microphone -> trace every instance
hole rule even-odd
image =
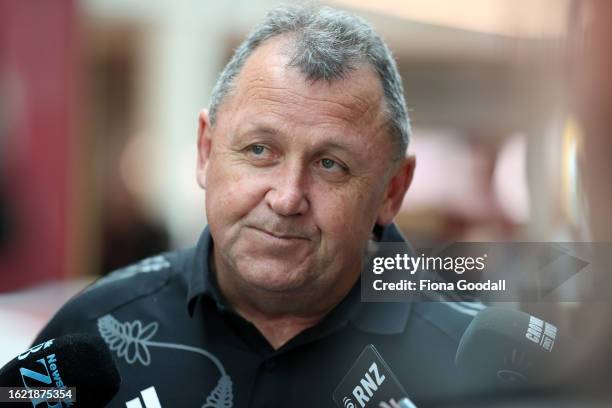
[[[456,354],[455,363],[457,367],[485,382],[493,381],[502,386],[539,385],[557,375],[560,362],[568,361],[565,350],[559,340],[557,327],[534,316],[518,311],[495,307],[490,307],[479,312],[470,324],[462,337]]]
[[[405,397],[406,398],[401,399],[398,403],[399,408],[418,408],[414,404],[409,398]]]
[[[76,401],[65,401],[61,403],[47,402],[47,399],[15,400],[15,407],[24,407],[23,402],[31,402],[34,407],[47,407],[100,408],[106,406],[119,390],[121,379],[117,367],[107,346],[100,337],[84,334],[73,334],[52,339],[34,346],[12,360],[0,369],[0,387],[52,388],[76,388]]]

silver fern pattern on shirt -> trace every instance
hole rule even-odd
[[[151,360],[150,347],[155,347],[192,352],[201,355],[210,359],[220,372],[220,377],[215,387],[207,397],[202,408],[233,408],[233,384],[231,378],[226,372],[224,367],[219,359],[211,353],[203,349],[175,343],[151,341],[160,326],[157,322],[152,322],[145,325],[138,319],[131,322],[119,322],[113,315],[107,314],[98,319],[97,324],[99,333],[111,350],[116,353],[119,358],[125,360],[129,365],[138,362],[145,366],[150,366]]]

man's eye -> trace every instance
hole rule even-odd
[[[242,152],[244,155],[246,160],[248,160],[253,164],[259,166],[264,166],[273,163],[276,159],[275,151],[263,144],[253,144],[244,148]]]
[[[326,168],[327,169],[332,169],[336,163],[333,160],[329,159],[322,159],[321,162],[322,167]]]
[[[334,160],[328,158],[324,158],[319,160],[319,163],[320,167],[326,170],[337,171],[341,171],[345,170],[344,166],[340,164]]]
[[[257,156],[260,156],[264,154],[266,149],[264,146],[260,145],[253,145],[249,147],[249,151],[253,154]]]

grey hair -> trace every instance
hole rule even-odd
[[[225,97],[232,91],[234,82],[248,58],[258,46],[268,39],[285,34],[291,34],[294,41],[292,54],[288,65],[297,67],[308,80],[314,81],[321,80],[332,81],[344,78],[361,63],[365,62],[371,65],[379,75],[384,94],[389,131],[396,140],[397,150],[396,160],[405,156],[411,133],[401,78],[391,52],[382,39],[365,20],[346,12],[333,9],[329,7],[299,6],[282,6],[269,12],[265,20],[254,29],[235,51],[231,59],[225,67],[213,88],[209,109],[210,125],[214,126],[219,108]]]

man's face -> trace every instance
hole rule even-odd
[[[237,79],[234,91],[227,96],[218,113],[215,125],[212,129],[205,114],[200,118],[199,164],[198,181],[206,190],[206,211],[214,246],[215,264],[220,274],[242,287],[262,292],[292,294],[351,287],[358,276],[366,244],[376,220],[390,222],[387,185],[392,175],[391,163],[395,147],[386,130],[383,107],[383,93],[377,74],[369,66],[357,69],[344,79],[329,83],[325,81],[307,82],[297,68],[287,67],[288,58],[281,52],[283,39],[274,39],[266,42],[251,55]]]

